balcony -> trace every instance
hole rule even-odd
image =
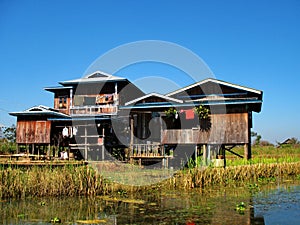
[[[118,107],[113,105],[97,105],[93,106],[74,106],[70,108],[70,112],[71,116],[74,115],[80,116],[81,115],[113,115],[117,114]]]

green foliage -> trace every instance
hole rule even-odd
[[[61,223],[61,219],[57,217],[52,218],[50,219],[50,223]]]
[[[3,137],[4,138],[0,139],[0,154],[7,153],[5,154],[14,153],[16,150],[16,129],[15,125],[10,126],[12,127],[6,127],[3,131]]]
[[[199,119],[208,119],[209,117],[210,112],[209,108],[208,108],[203,105],[200,105],[196,107],[195,106],[194,110],[197,115],[198,115]]]
[[[246,206],[244,202],[240,202],[239,204],[236,204],[236,209],[235,210],[240,214],[244,214],[245,210],[246,210]]]
[[[4,137],[8,142],[13,142],[13,144],[16,140],[16,129],[15,125],[10,126],[12,127],[8,127],[4,129],[3,133]]]
[[[169,108],[169,109],[164,111],[167,117],[175,117],[176,114],[178,114],[178,111],[174,108]]]
[[[259,186],[257,183],[250,183],[248,186],[248,188],[251,194],[252,193],[253,194],[259,192],[260,191],[260,187]]]

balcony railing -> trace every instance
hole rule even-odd
[[[93,106],[74,106],[70,108],[70,114],[73,115],[113,115],[117,113],[118,108],[117,106],[109,105],[97,105]]]

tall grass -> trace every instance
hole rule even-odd
[[[260,164],[227,167],[226,169],[209,167],[205,168],[192,168],[180,171],[172,177],[164,181],[151,186],[128,186],[107,181],[98,173],[92,168],[88,166],[83,166],[77,167],[73,166],[53,167],[49,166],[26,168],[11,167],[7,168],[0,168],[0,198],[20,198],[38,196],[38,197],[47,196],[75,196],[82,195],[91,196],[111,194],[145,192],[163,189],[181,189],[202,188],[213,185],[234,185],[238,186],[255,182],[260,182],[264,180],[272,180],[276,181],[286,178],[292,178],[299,179],[300,175],[300,162],[296,162],[288,163],[284,162],[282,163]],[[139,175],[144,176],[144,172]]]
[[[300,162],[293,163],[283,163],[261,164],[247,165],[237,166],[233,166],[225,168],[221,168],[207,167],[206,169],[196,168],[186,170],[180,172],[175,176],[167,182],[170,187],[174,187],[187,189],[192,188],[203,188],[207,186],[214,185],[235,185],[239,186],[255,182],[261,182],[265,180],[270,180],[279,181],[286,178],[293,178],[298,179],[300,172]]]
[[[102,177],[97,174],[94,170],[89,167],[74,167],[70,166],[58,167],[48,167],[18,168],[12,168],[12,167],[0,169],[0,198],[14,197],[19,198],[19,197],[36,196],[61,196],[90,195],[102,194],[105,193],[107,186]]]

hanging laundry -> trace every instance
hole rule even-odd
[[[73,136],[76,136],[78,131],[77,127],[73,127]]]
[[[62,133],[63,137],[68,137],[69,135],[69,131],[67,127],[64,127]]]
[[[186,119],[186,120],[190,120],[194,119],[194,110],[192,109],[188,109],[190,110],[183,110],[185,111]]]

